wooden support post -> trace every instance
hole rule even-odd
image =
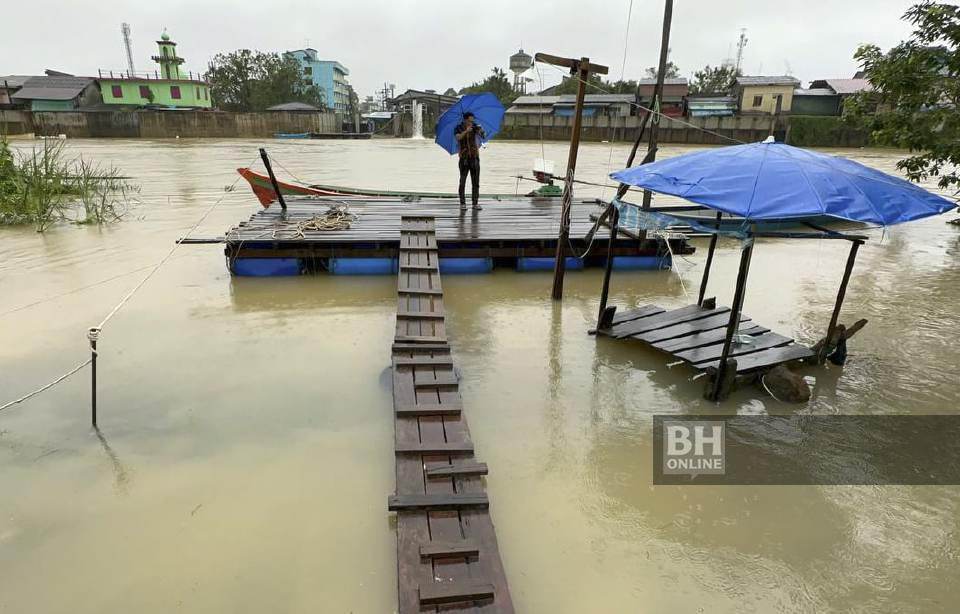
[[[571,74],[579,80],[566,174],[566,180],[563,193],[560,226],[556,251],[552,294],[552,298],[556,300],[562,299],[565,268],[566,247],[569,239],[570,211],[573,197],[572,193],[582,124],[582,116],[586,85],[591,74],[607,74],[608,70],[606,66],[590,63],[589,58],[583,57],[579,60],[559,57],[542,53],[537,53],[534,60],[557,66],[569,68]]]
[[[707,287],[709,275],[718,239],[718,234],[711,235],[704,271],[702,277],[697,304],[702,305]],[[722,213],[718,211],[716,215],[716,229],[719,230],[721,221]]]
[[[846,264],[843,276],[840,284],[836,301],[827,332],[825,341],[819,350],[817,357],[817,364],[823,364],[828,354],[832,349],[831,344],[832,338],[836,329],[845,295],[847,287],[854,265],[859,248],[863,244],[863,240],[853,240]]]
[[[597,324],[597,331],[603,327],[604,313],[607,307],[609,288],[613,265],[614,251],[614,246],[618,233],[619,211],[616,207],[614,202],[609,205],[612,210],[610,216],[610,233],[607,254],[607,259],[604,273]]]
[[[271,165],[265,148],[259,148],[261,158],[265,166],[281,207],[283,213],[286,213],[287,207]]]
[[[664,82],[669,52],[669,43],[672,20],[673,0],[665,0],[665,5],[662,29],[662,35],[657,80],[654,91],[653,102],[653,116],[648,142],[648,151],[653,153],[651,161],[655,159],[655,155],[658,144],[658,138]],[[642,209],[650,209],[652,194],[649,190],[644,190]],[[644,230],[641,234],[642,240],[647,236]]]
[[[748,244],[742,249],[741,258],[733,301],[730,312],[730,317],[727,328],[721,355],[713,383],[710,399],[715,401],[719,399],[724,378],[733,338],[739,329],[741,315],[750,263],[752,256],[754,241],[753,236],[748,236]]]

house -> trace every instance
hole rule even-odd
[[[305,80],[313,84],[323,93],[325,106],[329,109],[341,113],[347,113],[350,107],[350,88],[347,78],[349,70],[337,61],[318,59],[317,50],[310,48],[286,52],[283,56],[295,59],[300,65]]]
[[[798,115],[835,116],[840,115],[840,97],[834,92],[827,88],[795,88],[794,93],[791,114]]]
[[[864,91],[872,91],[873,87],[869,80],[865,78],[853,78],[851,79],[821,79],[812,81],[810,85],[810,89],[821,89],[829,91],[833,97],[835,97],[837,102],[835,115],[842,115],[845,101],[852,96]]]
[[[173,109],[195,109],[212,108],[210,85],[198,74],[186,73],[180,68],[185,59],[177,54],[176,44],[164,30],[158,42],[158,54],[151,57],[158,65],[158,70],[153,73],[123,73],[115,74],[111,71],[99,71],[99,79],[103,102],[107,107],[116,106],[137,108],[146,106]]]
[[[9,75],[5,76],[0,76],[0,108],[9,108],[15,106],[12,96],[21,89],[25,82],[32,77],[21,75]]]
[[[794,90],[800,86],[800,81],[791,76],[740,76],[735,80],[732,93],[737,98],[740,114],[773,114],[778,112],[785,113],[791,113]]]
[[[31,111],[71,111],[86,107],[91,107],[101,103],[100,89],[95,79],[91,77],[58,76],[34,76],[26,80],[21,88],[11,96],[12,102],[28,106]]]
[[[689,92],[689,86],[686,78],[664,78],[660,112],[664,115],[671,117],[679,117],[683,115],[684,107],[684,101]],[[638,83],[639,104],[648,108],[652,108],[656,79],[640,79]]]
[[[688,96],[686,102],[687,113],[691,117],[727,117],[735,115],[738,106],[736,98],[728,96]]]
[[[545,96],[536,94],[521,96],[514,100],[513,105],[507,109],[506,113],[513,116],[524,115],[551,115],[557,117],[570,117],[574,114],[576,102],[576,95]],[[589,94],[584,97],[583,117],[590,117],[601,116],[606,117],[622,117],[639,114],[635,94]]]

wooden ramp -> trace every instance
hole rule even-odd
[[[489,512],[483,477],[488,467],[476,459],[464,416],[457,378],[446,335],[434,218],[405,216],[401,219],[396,333],[392,351],[396,449],[396,494],[389,497],[388,508],[397,513],[398,596],[400,613],[464,611],[505,613],[514,611]]]
[[[634,339],[665,352],[699,370],[714,370],[719,366],[726,330],[731,316],[729,307],[713,306],[706,300],[704,306],[691,305],[668,311],[656,305],[648,305],[620,313],[615,313],[609,327],[598,329],[598,334],[617,339]],[[808,348],[753,322],[749,316],[741,314],[738,335],[731,346],[729,356],[736,361],[738,375],[773,367],[779,364],[813,356],[813,352]]]

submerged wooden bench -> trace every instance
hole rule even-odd
[[[421,216],[403,216],[401,222],[397,317],[392,356],[396,467],[396,492],[388,499],[388,509],[397,513],[398,610],[401,614],[428,612],[473,612],[510,613],[514,611],[491,518],[483,476],[487,474],[487,465],[477,461],[464,416],[457,375],[446,336],[442,290],[433,218]]]
[[[730,321],[730,308],[721,306],[700,306],[695,304],[669,310],[653,304],[614,314],[608,327],[597,330],[597,334],[621,340],[635,340],[666,353],[698,370],[716,369],[719,365],[727,327]],[[780,364],[813,356],[813,352],[805,346],[795,343],[793,339],[773,332],[753,322],[748,316],[741,314],[738,332],[730,348],[729,357],[736,360],[738,374],[744,374]]]

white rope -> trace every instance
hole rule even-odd
[[[92,358],[86,360],[75,367],[73,369],[47,384],[15,400],[9,402],[0,407],[0,412],[6,409],[29,399],[36,395],[41,393],[68,378],[92,362]]]
[[[242,177],[238,175],[223,195],[208,208],[180,240],[176,241],[167,253],[150,271],[142,280],[131,289],[103,319],[97,326],[93,327],[98,331],[102,329],[109,321],[160,269],[173,255],[182,244],[182,239],[187,239],[226,197],[232,190],[232,189]],[[247,165],[252,165],[256,158]]]
[[[620,76],[619,80],[622,82],[625,74],[625,68],[628,52],[629,35],[631,22],[633,4],[633,0],[630,0],[628,10],[624,39],[624,48],[623,52]],[[606,176],[609,176],[612,165],[612,158],[614,147],[614,139],[611,138],[610,143]],[[602,188],[600,198],[604,200],[606,188]]]

